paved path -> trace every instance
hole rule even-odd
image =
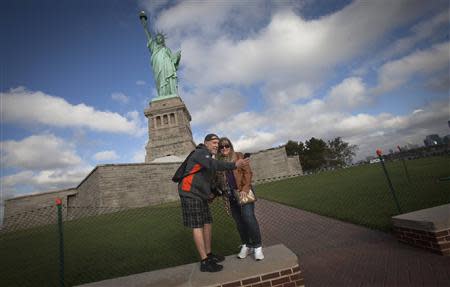
[[[299,262],[304,272],[306,287],[325,286],[450,286],[450,258],[438,255],[397,242],[393,235],[369,229],[272,202],[260,199],[256,204],[256,214],[259,221],[263,238],[263,244],[267,246],[279,243],[283,243],[299,256]]]

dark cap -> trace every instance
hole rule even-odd
[[[204,141],[207,142],[205,141],[217,140],[215,139],[219,140],[219,137],[215,134],[210,134],[206,135]]]

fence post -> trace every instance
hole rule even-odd
[[[392,194],[398,210],[399,214],[403,213],[402,212],[400,206],[400,205],[396,196],[396,194],[390,178],[384,163],[384,161],[382,157],[382,152],[379,148],[378,150],[377,148],[376,153],[377,154],[381,164],[387,180],[388,181],[388,185]]]
[[[408,170],[406,164],[404,157],[400,154],[400,155],[404,169],[407,177],[408,183],[410,183],[410,178]],[[401,148],[399,147],[401,146],[397,146],[398,149],[400,153],[402,152]]]
[[[58,217],[58,222],[59,252],[59,277],[60,287],[64,287],[64,247],[63,230],[62,209],[62,201],[59,197],[58,199],[57,197],[56,202]]]

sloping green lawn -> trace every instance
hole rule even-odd
[[[330,171],[256,186],[257,193],[259,197],[274,201],[305,210],[388,232],[391,228],[390,218],[398,213],[393,197],[390,191],[380,163],[378,163]],[[433,157],[406,161],[411,180],[411,182],[408,181],[401,161],[387,162],[386,164],[403,213],[440,205],[450,203],[450,181],[439,181],[439,178],[450,176],[450,157]]]
[[[135,209],[88,217],[64,223],[65,259],[65,284],[69,286],[174,266],[198,261],[198,257],[192,238],[191,230],[183,227],[180,208],[178,203]],[[398,212],[379,163],[316,174],[256,186],[257,196],[327,216],[386,231],[391,229],[390,218]],[[0,286],[59,286],[58,276],[59,272],[58,235],[57,226],[53,224],[9,233],[0,234]],[[439,178],[450,176],[450,161],[448,157],[438,157],[415,160],[407,162],[412,182],[407,181],[401,162],[388,162],[387,167],[389,171],[403,211],[406,212],[439,205],[450,202],[450,181],[439,181]],[[214,222],[213,227],[213,250],[226,256],[236,252],[240,241],[232,219],[225,214],[221,200],[216,200],[212,206]],[[88,214],[93,212],[93,208],[81,209],[77,212]]]
[[[167,204],[160,206],[135,209],[85,218],[65,223],[64,228],[65,256],[65,283],[69,286],[174,266],[195,262],[199,260],[192,238],[192,231],[182,225],[181,210],[178,204]],[[58,233],[56,226],[51,225],[0,235],[0,286],[59,286],[58,277],[59,272]],[[225,255],[229,255],[237,252],[240,242],[233,221],[225,214],[221,201],[216,201],[212,206],[214,222],[213,227],[213,251]],[[93,211],[86,209],[86,214]]]

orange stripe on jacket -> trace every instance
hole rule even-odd
[[[196,163],[189,173],[191,175],[186,176],[183,180],[181,189],[184,191],[189,192],[191,191],[191,189],[193,178],[196,172],[201,169],[201,165]]]

